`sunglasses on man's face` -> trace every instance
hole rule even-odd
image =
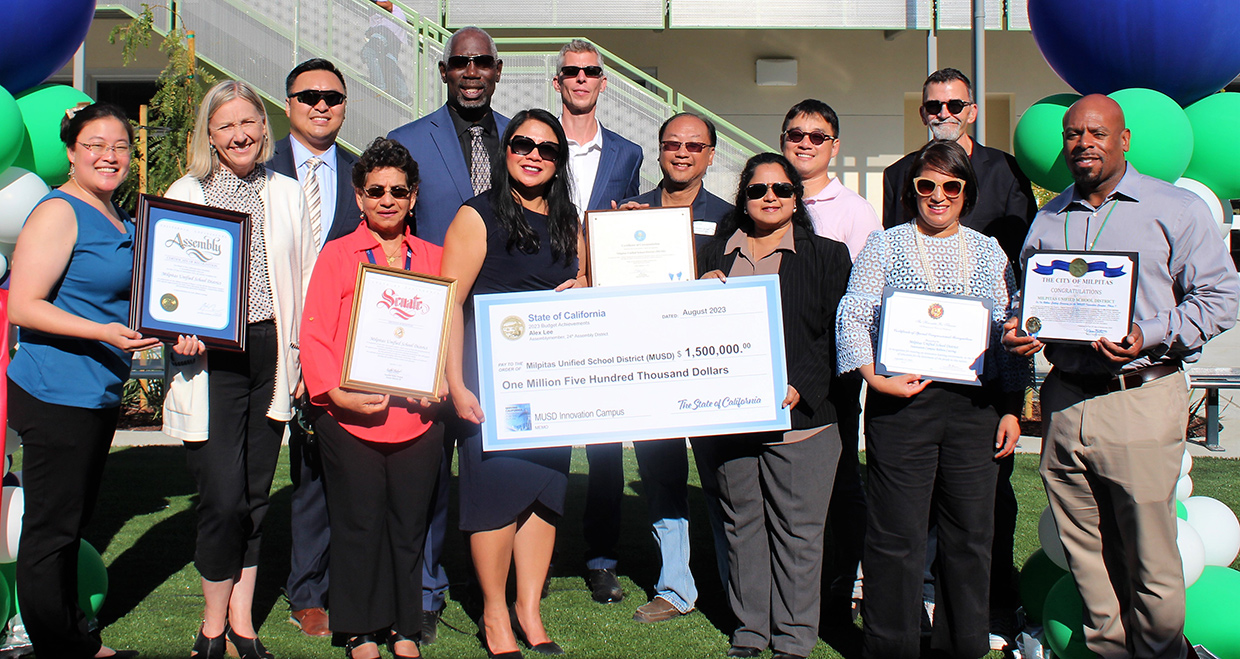
[[[950,114],[955,115],[963,111],[963,109],[974,104],[968,101],[957,99],[952,99],[947,101],[929,100],[923,102],[923,107],[928,115],[936,115],[940,114],[942,108],[945,104]]]
[[[753,183],[748,185],[745,190],[747,198],[751,200],[756,200],[763,199],[767,194],[768,189],[772,190],[777,197],[785,199],[792,198],[795,193],[795,188],[793,184],[788,182],[777,182],[768,184],[760,183]]]
[[[480,55],[468,56],[456,55],[448,57],[447,62],[448,68],[456,70],[466,69],[472,62],[477,68],[488,70],[495,68],[497,59],[491,55]]]
[[[831,141],[836,139],[835,137],[821,132],[808,132],[798,129],[790,129],[784,132],[784,136],[787,143],[794,144],[800,144],[807,136],[813,146],[820,146],[826,141]]]
[[[531,138],[524,136],[518,135],[511,138],[508,145],[512,153],[519,156],[524,156],[528,155],[535,150],[537,150],[540,158],[544,160],[555,161],[558,157],[560,153],[560,148],[557,143],[548,141],[537,142]]]
[[[289,96],[308,106],[313,107],[317,106],[320,101],[326,102],[328,107],[334,107],[340,105],[345,102],[346,98],[345,94],[341,92],[330,90],[305,90],[293,93]]]
[[[661,141],[661,147],[663,151],[672,152],[678,152],[683,145],[685,150],[691,153],[700,153],[712,145],[700,142],[685,142],[670,140]]]
[[[578,77],[579,73],[583,72],[587,78],[598,78],[602,76],[603,70],[601,66],[577,66],[568,65],[561,67],[560,72],[561,77],[566,78],[574,78]]]
[[[955,178],[949,178],[940,183],[928,178],[922,177],[918,177],[914,179],[915,190],[917,194],[923,197],[928,197],[932,196],[937,188],[941,187],[945,196],[950,199],[954,199],[960,196],[964,189],[965,181]]]
[[[386,194],[390,194],[395,199],[405,199],[410,197],[413,192],[411,188],[404,186],[398,186],[386,187],[375,185],[363,189],[363,194],[367,197],[373,199],[382,199]]]

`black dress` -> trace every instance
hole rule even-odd
[[[537,502],[557,515],[562,514],[566,495],[571,448],[525,449],[483,452],[480,427],[463,421],[465,436],[459,440],[460,480],[460,529],[469,532],[495,530],[514,522],[520,514]],[[525,219],[540,238],[540,250],[534,253],[525,253],[516,246],[510,252],[507,247],[508,233],[501,228],[492,208],[488,192],[465,202],[481,215],[487,230],[487,254],[464,306],[465,332],[463,375],[467,388],[478,394],[477,356],[475,350],[475,323],[472,298],[476,294],[550,290],[577,275],[577,259],[556,259],[551,251],[547,216],[526,210]]]

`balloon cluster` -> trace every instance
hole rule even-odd
[[[1182,460],[1181,475],[1176,485],[1177,539],[1186,588],[1187,609],[1185,634],[1192,643],[1205,647],[1219,657],[1240,657],[1240,572],[1229,568],[1240,552],[1240,521],[1227,505],[1213,498],[1192,495],[1191,458],[1186,451]],[[1085,645],[1082,617],[1082,602],[1071,574],[1049,506],[1042,514],[1037,528],[1041,546],[1026,562],[1020,574],[1020,593],[1027,620],[1032,624],[1043,626],[1044,639],[1056,656],[1070,659],[1094,657]]]

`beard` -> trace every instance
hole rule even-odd
[[[940,140],[955,141],[959,139],[964,129],[964,124],[954,119],[940,122],[932,121],[929,126],[931,131],[935,138]]]

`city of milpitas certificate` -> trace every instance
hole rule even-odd
[[[1092,342],[1103,337],[1119,344],[1130,331],[1135,296],[1138,254],[1125,252],[1039,251],[1030,255],[1026,262],[1021,310],[1020,330],[1043,341],[1056,342]]]
[[[879,375],[914,374],[933,381],[980,385],[984,362],[984,354],[989,344],[992,301],[985,298],[899,289],[888,286],[884,288],[879,325],[878,347],[874,371]]]
[[[778,277],[771,275],[665,284],[475,296],[480,400],[486,419],[482,426],[484,450],[558,446],[789,429],[789,411],[780,407],[788,391]]]
[[[696,279],[696,267],[692,211],[691,207],[663,207],[631,210],[590,211],[586,213],[585,231],[587,236],[589,273],[592,286],[609,286],[690,281]]]

